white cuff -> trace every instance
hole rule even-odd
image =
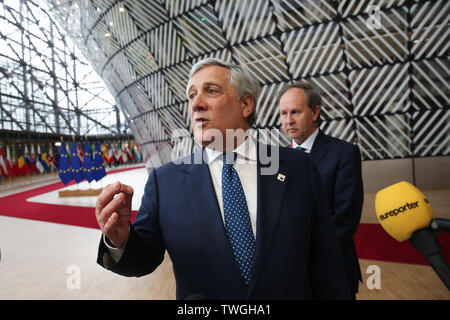
[[[107,248],[109,254],[112,259],[116,262],[118,262],[122,256],[124,252],[124,249],[122,248],[116,248],[111,246],[108,242],[105,235],[103,233],[103,241]]]

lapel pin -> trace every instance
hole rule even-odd
[[[278,180],[282,182],[284,182],[286,178],[285,175],[281,174],[278,174],[277,179]]]

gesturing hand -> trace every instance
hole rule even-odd
[[[101,230],[114,247],[123,248],[124,245],[129,235],[129,225],[131,214],[131,205],[133,193],[134,192],[132,187],[121,183],[117,181],[112,184],[107,185],[97,199],[95,215]]]

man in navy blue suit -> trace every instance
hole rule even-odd
[[[204,147],[184,158],[165,164],[150,173],[137,217],[130,225],[132,188],[119,182],[107,186],[97,199],[96,217],[103,234],[100,243],[97,262],[109,270],[125,276],[141,276],[151,273],[162,262],[166,249],[172,261],[176,283],[176,299],[186,299],[193,295],[214,299],[348,299],[349,293],[345,271],[325,194],[316,168],[306,155],[287,148],[263,145],[254,140],[249,130],[255,118],[255,105],[259,90],[258,82],[242,67],[214,59],[206,59],[195,64],[191,71],[187,88],[191,123],[195,139]]]
[[[323,133],[318,127],[320,118],[321,104],[321,97],[318,91],[308,83],[296,83],[285,86],[280,92],[278,98],[282,126],[288,136],[292,139],[291,148],[298,149],[309,154],[317,166],[329,200],[331,204],[334,224],[343,256],[349,282],[351,298],[355,299],[361,277],[361,273],[353,237],[359,224],[361,216],[363,201],[363,186],[361,170],[361,157],[359,149],[356,145],[334,138]]]

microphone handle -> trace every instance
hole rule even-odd
[[[446,286],[449,291],[450,289],[450,268],[446,259],[443,255],[441,251],[442,248],[437,238],[438,232],[430,226],[419,230],[415,232],[411,238],[409,239],[414,248],[423,254],[423,255]]]
[[[450,289],[450,269],[448,264],[445,258],[441,252],[426,256],[425,257],[426,259],[439,277],[446,286],[449,291]]]

